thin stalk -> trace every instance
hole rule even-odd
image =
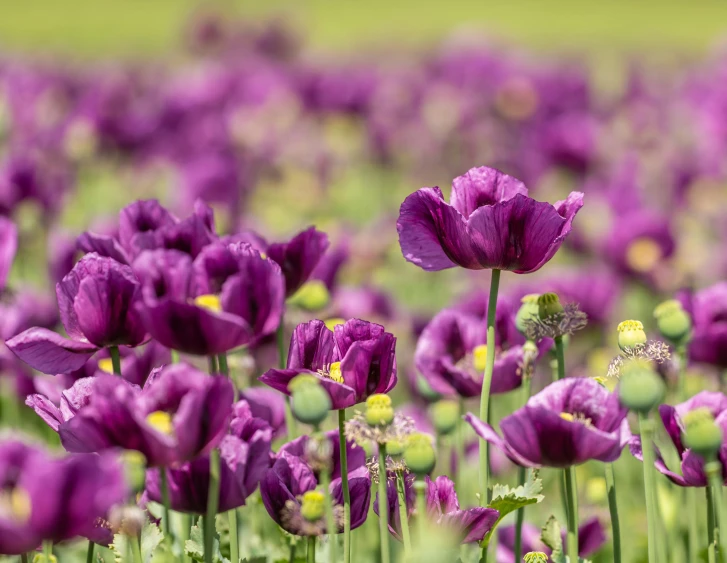
[[[380,443],[378,456],[379,468],[379,498],[380,508],[379,512],[381,557],[381,563],[389,563],[390,559],[389,544],[388,517],[388,512],[385,508],[388,502],[386,462],[386,443]]]
[[[564,351],[563,336],[557,336],[554,338],[555,348],[555,352],[557,363],[557,372],[553,375],[557,376],[557,380],[565,379],[565,366]]]
[[[721,471],[721,466],[720,461],[713,460],[707,463],[705,468],[709,481],[709,485],[712,490],[714,512],[716,521],[715,526],[717,530],[720,557],[724,560],[727,554],[727,524],[723,510],[723,501]]]
[[[499,288],[500,270],[493,269],[491,273],[491,280],[487,314],[487,349],[485,370],[483,380],[480,407],[480,419],[490,424],[490,392],[494,365],[495,345],[495,326],[497,298]],[[487,441],[481,440],[479,451],[480,495],[480,505],[487,505],[489,498],[489,445]]]
[[[135,563],[143,563],[140,546],[139,537],[128,537],[128,543],[131,549],[133,558]]]
[[[90,539],[88,543],[88,544],[86,560],[86,563],[92,563],[93,561],[95,546],[94,541],[93,543]]]
[[[402,471],[397,471],[396,477],[396,481],[398,500],[399,509],[400,525],[404,547],[404,551],[405,561],[409,559],[411,552],[411,542],[408,519],[406,498],[405,477]]]
[[[605,463],[605,473],[612,530],[613,554],[613,563],[621,563],[621,548],[620,523],[617,502],[615,483],[615,475],[614,468],[612,463]]]
[[[234,508],[228,512],[228,518],[230,534],[230,543],[231,563],[239,563],[240,558],[239,553],[239,531],[237,513],[237,509]]]
[[[21,563],[28,563],[28,557],[27,553],[22,553],[21,556]]]
[[[707,512],[708,542],[708,559],[709,563],[716,563],[715,525],[714,511],[713,492],[711,487],[707,486],[705,490],[707,505]]]
[[[315,563],[316,538],[315,536],[309,536],[307,539],[307,563]]]
[[[425,496],[427,487],[425,481],[422,479],[417,479],[414,484],[416,494],[417,510],[417,529],[419,543],[421,544],[426,536],[427,518],[427,514],[426,510],[427,506]],[[486,549],[482,552],[485,553]]]
[[[220,453],[219,449],[213,449],[210,455],[210,476],[207,503],[207,510],[204,522],[204,549],[205,563],[212,563],[213,559],[213,555],[212,550],[215,531],[215,519],[217,512],[219,500],[220,484]]]
[[[52,552],[53,542],[49,540],[44,540],[42,544],[43,554],[45,558],[46,563],[50,563],[53,554]]]
[[[459,419],[456,434],[455,456],[450,455],[449,459],[451,464],[453,456],[456,460],[456,474],[453,470],[450,474],[455,476],[455,483],[462,483],[462,472],[464,467],[465,453],[465,439],[464,441],[465,423],[463,418],[466,413],[465,408],[464,398],[460,397],[459,400]]]
[[[639,422],[641,437],[643,457],[643,465],[647,514],[648,544],[648,559],[649,563],[657,563],[657,538],[656,529],[657,523],[656,502],[655,483],[653,471],[654,469],[654,457],[653,442],[654,424],[653,420],[643,413],[639,413]]]
[[[570,561],[578,561],[579,546],[578,529],[578,500],[575,467],[572,466],[564,470],[565,476],[568,511],[567,526],[567,554]]]
[[[295,562],[295,558],[297,547],[297,542],[293,541],[290,542],[289,557],[289,563],[293,563]]]
[[[344,429],[346,416],[345,409],[338,410],[339,441],[341,476],[344,502],[344,563],[350,563],[351,545],[351,505],[347,466],[347,452],[345,434]]]
[[[233,399],[236,403],[239,395],[237,387],[234,380],[230,377],[230,373],[228,361],[226,353],[222,353],[217,356],[217,362],[219,370],[219,373],[230,379],[233,386]]]
[[[214,355],[208,357],[208,370],[211,376],[212,375],[218,373],[217,359]]]
[[[698,508],[697,491],[695,487],[688,487],[685,492],[687,497],[688,515],[688,545],[689,561],[698,561],[699,553],[699,524],[698,520],[695,516],[697,513]]]
[[[189,538],[192,524],[191,515],[182,513],[180,513],[181,532],[179,536],[180,543],[182,548],[182,559],[184,563],[190,561],[190,557],[186,555],[186,551],[185,546],[186,542]]]
[[[176,350],[171,350],[171,363],[179,363],[180,361],[180,356],[178,351]]]
[[[109,346],[108,351],[112,361],[112,365],[113,373],[120,376],[122,375],[121,368],[120,356],[118,346]]]
[[[159,470],[160,478],[162,499],[164,511],[164,532],[166,540],[171,544],[173,541],[173,537],[171,529],[171,520],[170,499],[168,479],[167,468],[162,466]]]
[[[336,550],[336,534],[337,528],[335,523],[332,499],[330,489],[330,483],[331,481],[329,469],[327,468],[322,470],[320,475],[321,479],[321,483],[325,497],[326,526],[329,538],[329,557],[330,563],[336,563],[337,559]]]
[[[515,545],[514,543],[516,561],[521,561],[522,555],[522,528],[524,521],[525,507],[522,507],[517,510],[515,530]],[[526,376],[525,376],[521,384],[521,399],[520,404],[525,405],[530,398],[531,388],[531,378]],[[524,485],[526,478],[527,469],[523,467],[519,467],[518,472],[518,485]]]
[[[287,356],[285,348],[284,327],[284,320],[282,316],[281,318],[279,326],[276,332],[276,336],[279,362],[278,363],[280,369],[285,369],[287,366]],[[292,412],[290,397],[285,400],[285,415],[286,427],[288,435],[287,437],[289,441],[295,439],[297,435],[296,430],[296,422]]]

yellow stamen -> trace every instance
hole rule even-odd
[[[171,415],[164,411],[155,411],[146,416],[146,420],[154,429],[164,434],[172,435],[174,431],[174,428]]]
[[[194,304],[198,306],[209,310],[215,312],[220,312],[222,308],[219,296],[212,294],[206,294],[198,296],[194,300]]]
[[[621,333],[633,331],[644,331],[643,323],[637,320],[625,320],[620,323],[617,327],[617,332]]]
[[[110,374],[114,374],[113,367],[113,362],[111,358],[104,358],[98,361],[98,369],[106,373]]]
[[[260,252],[260,257],[263,259],[267,259],[267,256],[264,252]]]
[[[336,326],[345,324],[345,319],[341,318],[331,318],[325,321],[324,320],[325,325],[329,330],[333,331]]]
[[[570,422],[574,422],[575,418],[573,414],[565,412],[561,412],[563,413],[560,413],[560,417],[565,420]]]
[[[631,242],[626,251],[626,261],[630,268],[639,273],[646,273],[650,272],[656,267],[663,257],[663,254],[660,246],[654,239],[647,237],[639,237]]]
[[[22,487],[15,487],[9,490],[0,491],[0,515],[9,519],[16,523],[24,523],[28,521],[31,515],[32,509],[32,503],[29,495]]]
[[[478,372],[484,372],[486,366],[487,360],[487,345],[483,344],[475,347],[472,352],[474,369]]]
[[[329,378],[339,383],[343,383],[344,381],[341,371],[341,362],[335,362],[330,365],[328,376]]]

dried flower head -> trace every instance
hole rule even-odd
[[[281,522],[286,529],[295,530],[299,536],[319,536],[327,534],[325,513],[319,518],[311,521],[302,515],[302,496],[297,502],[292,500],[287,500],[281,514]],[[338,531],[343,527],[343,507],[340,505],[334,505],[333,510],[334,521]]]
[[[628,360],[639,359],[659,364],[666,362],[671,359],[671,353],[668,345],[663,342],[649,339],[646,343],[623,349],[621,353],[610,362],[607,373],[607,377],[620,377],[624,365]]]
[[[367,443],[374,442],[380,444],[385,444],[391,441],[396,441],[403,442],[406,437],[415,432],[415,424],[412,418],[396,413],[391,424],[384,426],[372,426],[368,423],[364,414],[357,410],[353,417],[345,423],[345,434],[347,439],[352,441],[360,446]]]
[[[542,340],[544,338],[554,338],[558,336],[571,335],[576,332],[583,329],[587,324],[587,315],[579,309],[578,303],[568,303],[563,306],[562,312],[555,312],[544,318],[537,316],[533,316],[524,321],[524,331],[527,338],[535,342]]]
[[[387,455],[386,462],[386,467],[387,479],[393,481],[396,479],[397,474],[401,473],[406,475],[410,472],[405,462],[401,459],[394,459]],[[378,484],[379,482],[380,474],[378,460],[376,457],[372,457],[365,463],[374,484]]]
[[[326,435],[319,433],[314,433],[310,438],[305,445],[305,457],[308,464],[314,471],[319,472],[327,469],[330,470],[333,465],[333,447],[331,442]]]

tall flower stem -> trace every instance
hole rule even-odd
[[[401,533],[404,546],[404,551],[405,561],[409,559],[411,552],[411,542],[408,519],[406,498],[405,477],[404,473],[401,471],[397,471],[396,476],[396,482],[399,510]]]
[[[514,541],[515,554],[517,561],[520,561],[522,557],[522,528],[524,520],[525,511],[525,507],[522,507],[517,510],[515,530],[515,543]],[[523,380],[521,386],[521,399],[520,403],[523,407],[530,398],[531,388],[531,378],[527,376],[523,376]],[[518,485],[524,485],[526,478],[527,470],[523,467],[519,467],[518,472]]]
[[[379,465],[379,499],[380,507],[379,512],[380,534],[381,556],[381,563],[389,563],[390,559],[389,544],[388,519],[388,510],[386,510],[386,505],[388,501],[386,461],[386,443],[379,443],[378,461]]]
[[[699,547],[699,524],[698,520],[695,516],[697,513],[698,507],[697,490],[693,487],[688,487],[685,492],[687,498],[688,526],[688,545],[689,561],[698,561]]]
[[[639,413],[639,420],[643,457],[643,465],[647,514],[648,544],[648,559],[649,563],[657,563],[657,537],[656,530],[657,524],[656,499],[654,473],[654,463],[655,459],[653,447],[654,422],[647,414]]]
[[[563,336],[557,336],[554,338],[556,361],[557,359],[557,373],[553,374],[558,378],[555,380],[560,380],[565,378],[565,366],[564,349]]]
[[[621,548],[620,523],[617,502],[615,483],[615,475],[614,468],[612,463],[605,463],[605,474],[607,489],[609,507],[611,519],[613,550],[613,559],[614,563],[621,563]]]
[[[88,544],[86,560],[86,563],[93,563],[93,559],[94,555],[95,545],[93,541],[89,540]]]
[[[53,555],[52,550],[53,542],[48,540],[44,540],[42,544],[43,554],[45,558],[46,563],[50,563]]]
[[[164,510],[164,532],[166,540],[171,544],[173,542],[173,538],[171,528],[171,520],[170,499],[167,468],[162,466],[159,470],[160,478],[162,499]]]
[[[112,365],[113,373],[117,375],[121,376],[122,372],[121,371],[121,367],[120,356],[118,346],[109,346],[108,351],[112,361]]]
[[[228,512],[228,516],[230,535],[230,545],[231,563],[239,563],[240,558],[239,553],[239,531],[237,513],[237,509],[233,508]]]
[[[465,433],[465,423],[463,418],[466,413],[464,398],[460,397],[459,400],[459,420],[456,432],[455,452],[455,456],[450,455],[450,460],[454,457],[456,460],[456,474],[452,472],[455,478],[455,482],[461,483],[462,472],[465,461],[465,441],[464,437]]]
[[[705,469],[708,477],[709,487],[712,491],[714,516],[716,520],[715,527],[718,531],[720,557],[725,560],[727,553],[727,522],[725,522],[725,515],[723,511],[723,500],[721,470],[721,463],[713,459],[706,464]]]
[[[208,359],[208,370],[211,375],[218,373],[218,369],[217,360],[216,356],[209,356]]]
[[[218,509],[220,486],[220,453],[219,449],[213,449],[210,453],[210,475],[207,504],[207,511],[204,520],[204,549],[205,563],[212,563],[213,559],[213,542],[215,531],[215,519]]]
[[[134,563],[143,563],[142,555],[141,553],[140,542],[138,537],[128,537],[128,544],[131,550]]]
[[[346,416],[345,409],[339,409],[338,413],[339,441],[341,476],[344,504],[344,563],[350,563],[351,543],[351,505],[347,465],[347,451],[345,433],[345,424]]]
[[[716,563],[715,527],[713,492],[710,486],[706,486],[705,491],[707,506],[708,550],[707,550],[709,563]]]
[[[575,467],[572,466],[564,470],[565,475],[567,502],[568,509],[567,520],[567,554],[570,561],[578,561],[579,544],[578,531],[578,503]]]
[[[491,280],[487,314],[487,345],[486,362],[480,404],[480,419],[490,424],[490,395],[495,355],[495,328],[496,310],[500,276],[500,270],[493,269],[491,273]],[[486,505],[489,501],[489,445],[487,441],[481,440],[479,451],[480,493],[480,505]]]
[[[329,559],[330,563],[336,563],[337,559],[336,548],[336,534],[337,528],[334,516],[332,499],[330,489],[331,478],[330,475],[330,469],[326,468],[321,471],[321,483],[325,497],[326,526],[329,537]]]
[[[281,315],[280,323],[276,332],[276,337],[278,352],[278,364],[280,369],[286,369],[287,365],[287,356],[285,348],[284,319]],[[285,402],[285,419],[288,436],[287,437],[289,441],[295,439],[297,435],[296,430],[296,422],[294,417],[293,417],[290,397]]]
[[[185,546],[186,542],[189,538],[192,524],[191,515],[182,513],[180,513],[181,532],[179,536],[180,540],[180,544],[182,548],[182,562],[187,563],[191,559],[186,555],[186,551]]]
[[[426,498],[426,491],[427,487],[424,480],[419,478],[414,482],[414,487],[416,495],[418,539],[420,544],[421,544],[426,536],[427,511]],[[486,557],[486,550],[483,550],[484,557]]]
[[[21,557],[21,563],[28,563],[28,557],[27,553],[22,553],[20,557]]]
[[[306,563],[315,563],[316,540],[316,536],[309,536],[307,539],[307,554]]]

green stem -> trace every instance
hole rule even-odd
[[[574,562],[578,561],[579,544],[578,531],[578,502],[575,466],[572,466],[564,470],[565,476],[568,513],[567,518],[567,553],[569,560]]]
[[[309,536],[307,539],[307,563],[315,563],[316,538],[315,536]]]
[[[176,350],[171,350],[171,363],[175,364],[180,362],[180,355],[178,351]]]
[[[380,443],[378,456],[379,470],[379,511],[381,558],[381,563],[389,563],[390,559],[389,544],[388,517],[388,510],[385,508],[388,503],[386,460],[386,443]]]
[[[280,324],[276,332],[276,338],[277,342],[279,363],[278,364],[280,369],[285,369],[287,366],[287,356],[285,348],[284,327],[284,318],[281,316]],[[295,418],[293,417],[290,398],[285,401],[285,414],[286,428],[288,433],[287,437],[289,441],[295,439],[297,435]]]
[[[185,563],[191,560],[186,554],[185,546],[186,542],[189,538],[192,524],[191,515],[182,513],[180,513],[181,532],[179,536],[180,542],[182,549],[182,559]]]
[[[159,470],[160,478],[162,499],[164,510],[164,530],[165,538],[170,544],[173,542],[173,538],[171,528],[171,520],[170,499],[168,479],[167,468],[162,466]]]
[[[495,326],[497,298],[499,288],[500,270],[493,269],[491,273],[491,280],[487,314],[487,349],[485,370],[483,380],[480,407],[480,419],[490,424],[490,392],[494,365],[495,349]],[[489,501],[489,445],[487,441],[481,440],[479,451],[480,495],[480,505],[487,505]]]
[[[237,509],[234,508],[228,512],[228,522],[230,537],[230,543],[231,563],[239,563],[240,558],[239,553],[239,531],[237,513]]]
[[[418,539],[421,546],[426,536],[427,518],[426,492],[427,488],[425,481],[422,479],[417,478],[414,484],[417,504],[417,523]]]
[[[290,542],[289,557],[289,563],[294,563],[295,561],[295,557],[297,549],[297,542],[293,541]]]
[[[220,486],[220,453],[219,449],[213,449],[210,455],[210,476],[207,503],[207,510],[204,522],[204,549],[205,563],[212,563],[213,559],[213,542],[215,531],[215,519],[218,509]]]
[[[715,527],[713,493],[711,487],[707,486],[705,490],[707,505],[707,516],[708,538],[708,548],[707,550],[709,563],[716,563]]]
[[[723,501],[721,471],[721,462],[713,460],[706,464],[705,468],[709,482],[709,486],[712,490],[713,504],[715,519],[715,527],[717,530],[720,557],[724,560],[727,555],[727,524],[723,510]]]
[[[222,353],[217,356],[217,362],[219,370],[219,373],[223,375],[229,379],[233,385],[233,399],[236,403],[239,397],[237,386],[230,376],[230,373],[228,361],[226,353]]]
[[[408,519],[408,513],[406,499],[405,477],[403,471],[397,471],[396,476],[396,480],[398,500],[399,509],[400,525],[404,547],[404,557],[408,562],[411,552],[411,542]]]
[[[524,507],[517,510],[516,518],[515,533],[514,545],[515,561],[521,561],[522,557],[522,530],[525,512]],[[526,476],[526,468],[522,467],[518,467],[518,484],[522,486],[525,482]]]
[[[53,545],[53,542],[49,540],[44,540],[42,544],[43,554],[45,558],[46,563],[50,563],[53,555],[52,549]]]
[[[344,563],[349,563],[351,550],[350,548],[351,542],[351,505],[347,465],[347,452],[345,434],[344,429],[346,416],[345,409],[340,409],[338,412],[339,440],[341,476],[344,502]]]
[[[605,473],[612,530],[613,554],[613,563],[621,563],[621,548],[620,525],[617,502],[615,483],[615,475],[614,468],[612,463],[605,463]]]
[[[648,544],[648,559],[649,563],[657,563],[657,539],[656,528],[657,524],[656,501],[654,472],[654,457],[653,442],[654,424],[653,420],[643,413],[639,413],[639,422],[642,446],[644,479],[647,514]]]
[[[86,560],[86,563],[92,563],[93,561],[95,546],[94,542],[93,542],[89,540],[88,544]]]
[[[326,525],[329,538],[329,557],[330,563],[336,563],[337,559],[336,552],[336,536],[337,528],[334,516],[332,499],[330,489],[330,482],[331,482],[329,469],[327,468],[321,471],[320,475],[321,479],[321,483],[325,497]]]
[[[113,373],[120,376],[122,375],[121,368],[120,356],[118,346],[109,346],[108,351],[112,361],[112,365]]]
[[[698,520],[695,516],[697,513],[698,508],[697,491],[694,487],[689,487],[684,491],[687,497],[688,529],[688,545],[689,561],[698,561],[699,553],[699,524]]]
[[[21,563],[28,563],[28,557],[27,553],[22,553],[21,556]]]
[[[555,351],[557,362],[557,380],[565,379],[565,366],[564,351],[563,336],[556,336],[554,339],[555,347]]]
[[[456,460],[456,475],[453,471],[451,474],[455,475],[455,482],[461,482],[463,468],[465,461],[465,424],[463,418],[466,413],[464,398],[460,397],[459,400],[459,416],[460,420],[458,422],[455,446],[455,456],[450,455],[449,459],[451,464],[453,456]]]
[[[139,537],[128,537],[128,543],[131,548],[133,558],[136,563],[143,563],[140,546]]]
[[[208,370],[211,376],[218,373],[217,359],[216,356],[212,356],[214,355],[208,357]]]

